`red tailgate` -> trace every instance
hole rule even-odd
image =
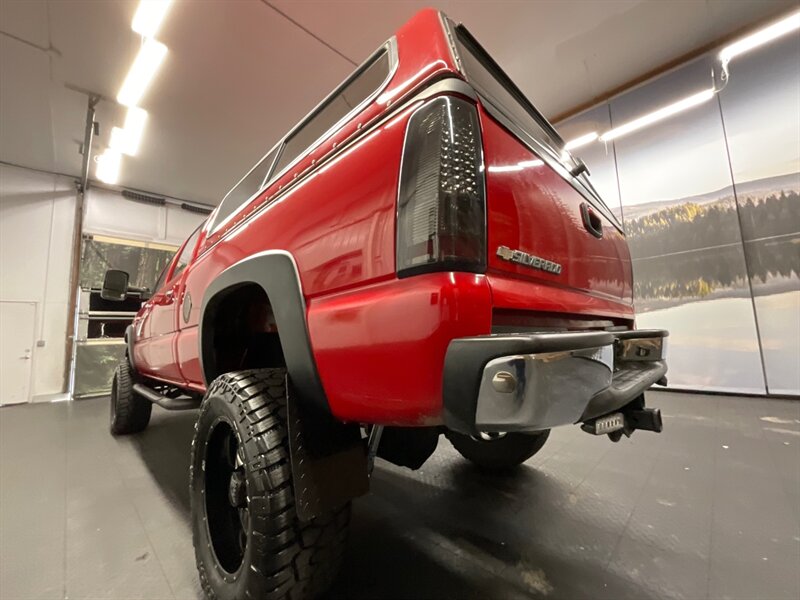
[[[557,302],[550,308],[562,312],[589,312],[597,315],[630,316],[632,299],[630,255],[624,237],[610,220],[570,184],[481,109],[486,168],[488,243],[488,271],[493,290],[493,300],[496,307],[523,308],[526,293],[530,295],[528,304],[531,309],[543,309],[532,304],[545,289],[558,288],[565,304],[559,308]],[[541,284],[544,288],[535,285],[520,287],[520,283]],[[589,211],[585,218],[581,211]]]

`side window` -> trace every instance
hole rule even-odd
[[[351,76],[349,80],[309,117],[305,123],[288,139],[276,165],[275,173],[279,172],[324,135],[345,116],[378,89],[390,74],[390,58],[388,49],[384,47]]]
[[[280,145],[277,145],[232,189],[224,197],[215,215],[212,231],[217,228],[229,218],[243,204],[260,190],[269,172]]]
[[[174,279],[179,276],[188,264],[196,247],[199,235],[202,228],[202,223],[193,233],[183,247],[177,259],[172,277]]]

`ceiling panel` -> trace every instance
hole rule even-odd
[[[440,1],[437,6],[456,21],[463,22],[545,115],[554,116],[621,85],[702,45],[756,21],[790,9],[797,4],[792,0],[721,0],[689,1],[607,0],[458,2]],[[384,0],[379,2],[308,0],[269,0],[271,4],[359,63],[400,24],[429,2],[424,1]]]
[[[54,165],[49,97],[50,85],[50,67],[48,55],[40,50],[10,37],[2,36],[0,40],[0,160],[44,170],[53,170]]]
[[[235,11],[225,3],[179,3],[172,8],[160,38],[171,50],[142,105],[151,114],[142,144],[141,159],[126,160],[123,177],[148,189],[166,179],[169,186],[159,185],[163,191],[181,197],[191,197],[216,203],[274,143],[353,69],[348,62],[259,2],[238,3]]]
[[[174,2],[157,37],[170,48],[166,60],[141,104],[150,114],[139,155],[123,159],[120,184],[176,197],[215,203],[268,148],[353,69],[351,61],[359,63],[426,2],[414,1],[240,0],[236,2]],[[454,2],[440,2],[440,9],[465,23],[544,112],[551,115],[565,111],[716,38],[793,6],[792,0],[709,0],[699,1],[590,0],[518,2]],[[73,88],[90,90],[108,97],[97,106],[101,133],[94,146],[98,153],[106,147],[112,126],[123,123],[125,110],[113,100],[141,43],[130,27],[137,0],[103,2],[92,0],[1,0],[0,5],[0,159],[10,162],[77,175],[82,161],[78,149],[83,138],[86,96]]]
[[[49,37],[47,25],[47,14],[48,6],[46,2],[26,0],[1,0],[0,5],[0,30],[6,34],[28,42],[33,45],[45,48],[49,47]]]

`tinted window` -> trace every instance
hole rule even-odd
[[[224,197],[214,218],[214,228],[218,227],[223,222],[249,199],[254,195],[261,190],[262,185],[268,175],[279,146],[277,146],[266,156]]]
[[[198,238],[202,227],[202,223],[193,233],[183,247],[178,257],[172,277],[172,279],[176,278],[185,268],[191,259],[194,250],[197,244]]]
[[[384,48],[351,76],[349,80],[316,111],[287,141],[274,172],[279,172],[324,135],[345,116],[378,89],[388,76],[390,71],[390,61],[388,49]]]
[[[459,53],[466,76],[478,92],[503,109],[514,121],[539,142],[545,144],[556,157],[563,147],[563,143],[544,117],[533,107],[524,95],[492,59],[477,43],[463,26],[458,26],[456,39]]]

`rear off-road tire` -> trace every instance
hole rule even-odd
[[[533,456],[541,449],[549,436],[551,430],[544,430],[536,433],[509,433],[490,439],[478,439],[457,432],[449,431],[445,434],[457,451],[464,457],[482,469],[496,471],[508,470],[520,465]]]
[[[134,392],[133,387],[135,373],[126,357],[119,364],[115,370],[112,380],[110,407],[110,430],[112,434],[117,435],[130,434],[140,432],[146,428],[151,417],[152,403]]]
[[[298,519],[293,488],[286,415],[287,387],[285,369],[263,369],[233,372],[220,376],[211,384],[201,406],[192,447],[190,490],[194,547],[201,585],[207,597],[216,600],[262,599],[267,600],[290,598],[296,600],[319,597],[331,586],[341,564],[350,518],[350,503],[328,514],[304,523]]]

